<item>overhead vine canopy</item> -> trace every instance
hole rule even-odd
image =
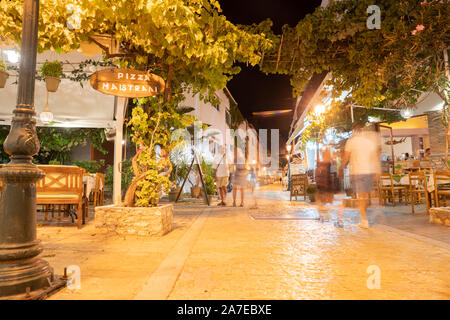
[[[449,81],[445,73],[445,50],[450,47],[450,6],[448,0],[430,1],[405,0],[401,1],[383,0],[375,1],[381,10],[381,29],[368,29],[367,24],[368,17],[367,8],[375,3],[371,0],[344,0],[332,2],[327,8],[320,7],[300,21],[296,27],[284,26],[282,36],[273,38],[274,45],[270,50],[266,50],[260,64],[263,71],[267,73],[290,74],[295,96],[299,96],[313,74],[330,70],[333,95],[338,98],[345,92],[349,92],[352,102],[366,107],[383,106],[405,108],[414,105],[422,91],[434,91],[449,103]]]
[[[221,11],[219,2],[212,0],[40,0],[40,8],[38,46],[38,51],[52,50],[58,52],[67,52],[77,49],[82,41],[95,41],[95,35],[109,35],[119,44],[119,52],[114,52],[109,48],[105,48],[108,58],[119,58],[122,66],[131,65],[145,67],[164,76],[174,88],[183,84],[188,84],[197,92],[201,92],[204,97],[212,97],[216,89],[222,89],[235,73],[240,71],[234,62],[245,62],[255,65],[260,61],[262,51],[269,49],[272,43],[263,35],[246,31],[228,21]],[[0,36],[2,40],[13,40],[20,44],[23,1],[0,1]],[[67,28],[70,21],[74,28]]]

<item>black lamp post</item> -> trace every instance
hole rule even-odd
[[[32,162],[32,157],[38,153],[40,146],[37,136],[34,103],[35,74],[36,66],[39,0],[25,0],[23,17],[21,58],[18,83],[18,96],[9,134],[3,146],[6,153],[10,155],[11,162],[0,169],[0,179],[4,182],[0,196],[0,299],[23,298],[28,299],[41,297],[57,285],[61,287],[61,281],[55,282],[53,271],[47,262],[36,257],[42,252],[42,247],[36,237],[36,182],[45,176]]]

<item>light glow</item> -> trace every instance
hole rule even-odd
[[[40,121],[41,119],[42,123],[47,124],[51,123],[53,119],[53,113],[49,111],[45,111],[40,113]]]
[[[314,108],[314,112],[316,116],[319,116],[325,112],[326,110],[325,106],[323,104],[319,104]]]
[[[14,64],[19,62],[20,58],[20,54],[17,51],[13,50],[7,50],[5,51],[7,58],[7,59],[9,62]]]
[[[411,116],[412,118],[413,113],[411,109],[402,109],[400,112],[401,116],[406,119],[410,118]]]

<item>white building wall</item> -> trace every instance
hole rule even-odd
[[[220,101],[219,106],[214,106],[210,103],[206,103],[200,99],[198,94],[194,96],[189,93],[185,93],[185,100],[179,105],[183,107],[189,107],[196,108],[190,114],[194,116],[200,122],[209,126],[207,132],[217,131],[219,133],[209,139],[211,144],[205,144],[203,150],[205,157],[211,159],[218,150],[218,145],[226,146],[229,151],[230,146],[230,142],[228,126],[226,122],[226,113],[230,108],[230,103],[228,98],[223,91],[216,91],[216,95]]]

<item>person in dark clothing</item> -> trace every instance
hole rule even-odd
[[[325,216],[329,218],[328,207],[327,209],[326,204],[332,204],[334,199],[334,195],[337,191],[336,184],[332,178],[332,166],[334,166],[333,160],[329,148],[325,148],[322,152],[322,159],[317,162],[316,175],[317,196],[317,200],[319,205],[319,209],[320,221],[323,223]],[[335,224],[339,227],[343,227],[342,220],[342,211],[339,207],[338,212],[338,222]]]

